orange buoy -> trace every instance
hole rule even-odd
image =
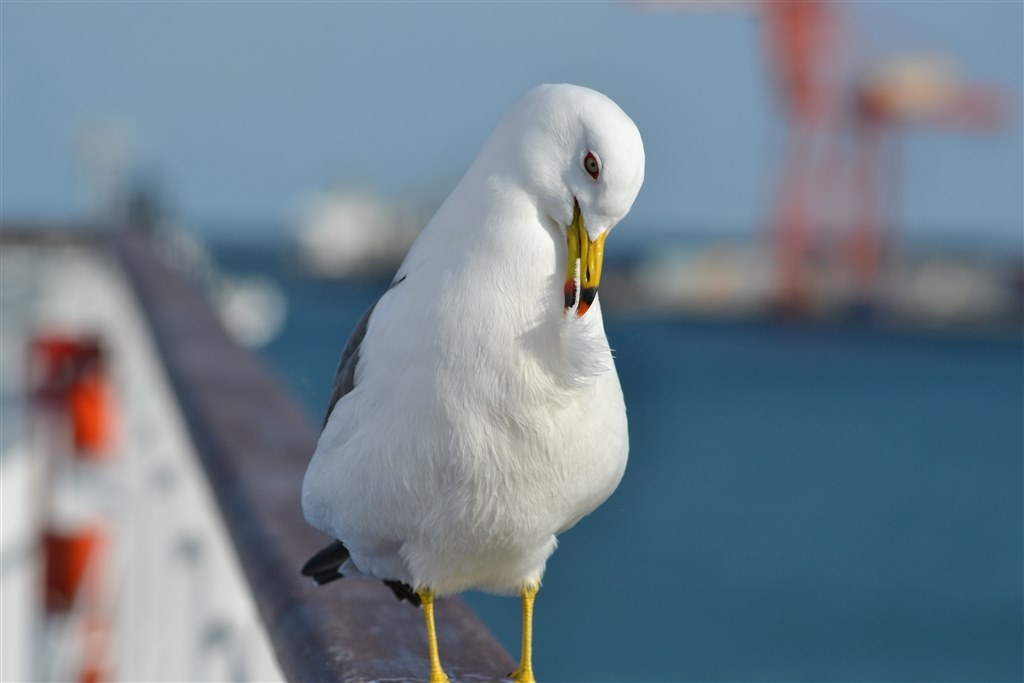
[[[52,530],[43,532],[45,609],[50,613],[67,612],[72,607],[81,593],[92,564],[100,555],[105,539],[102,529],[98,524],[84,527],[72,533],[62,533]]]

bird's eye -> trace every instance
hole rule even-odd
[[[590,176],[596,180],[599,178],[601,167],[600,161],[593,151],[588,151],[583,160],[583,165],[584,169]]]

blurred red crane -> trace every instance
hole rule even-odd
[[[931,125],[964,130],[992,130],[1003,121],[1004,97],[994,88],[963,83],[949,61],[935,56],[903,56],[886,59],[856,70],[844,64],[844,40],[849,40],[839,4],[820,0],[775,0],[760,3],[765,23],[769,61],[775,73],[777,86],[790,120],[785,166],[778,193],[774,232],[778,268],[777,303],[781,311],[798,313],[807,310],[811,294],[806,269],[814,250],[838,249],[836,256],[852,280],[855,302],[868,305],[875,300],[884,256],[896,241],[883,239],[883,225],[894,226],[895,216],[883,216],[887,189],[892,200],[898,192],[899,178],[891,148],[895,134],[905,125]],[[853,222],[837,245],[813,243],[813,232],[823,230],[828,220],[818,209],[823,201],[839,201],[826,209],[833,216],[846,214]],[[843,154],[844,137],[849,141],[850,153]]]
[[[896,240],[882,237],[883,224],[893,229],[895,216],[883,216],[883,207],[894,202],[899,183],[892,143],[896,133],[905,125],[932,125],[961,130],[992,130],[1002,123],[1006,107],[1004,96],[995,88],[962,83],[949,61],[935,56],[906,56],[881,60],[867,67],[848,64],[847,48],[853,37],[840,3],[823,0],[752,0],[745,2],[694,2],[669,5],[674,9],[749,7],[761,12],[768,61],[788,122],[784,159],[770,232],[777,269],[775,304],[781,313],[800,314],[812,307],[814,290],[808,268],[821,260],[836,264],[851,281],[855,303],[871,304],[876,296],[884,257]],[[835,224],[845,216],[850,224],[845,230]],[[662,7],[666,5],[640,2],[639,6]],[[835,228],[846,234],[830,235]]]

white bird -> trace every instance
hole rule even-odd
[[[401,598],[425,607],[432,682],[447,681],[438,656],[433,616],[434,597],[472,589],[523,596],[523,654],[513,679],[532,683],[532,606],[548,559],[556,547],[556,538],[607,499],[623,477],[628,451],[626,408],[603,325],[598,292],[606,236],[631,208],[644,178],[644,149],[636,125],[611,99],[591,89],[565,84],[536,86],[503,116],[472,166],[416,240],[386,293],[362,318],[342,355],[325,424],[305,478],[301,498],[307,522],[339,540],[313,557],[302,570],[320,584],[350,574],[381,578]]]

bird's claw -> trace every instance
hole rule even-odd
[[[531,668],[524,671],[521,667],[517,667],[514,671],[509,674],[508,678],[515,683],[537,683]]]

